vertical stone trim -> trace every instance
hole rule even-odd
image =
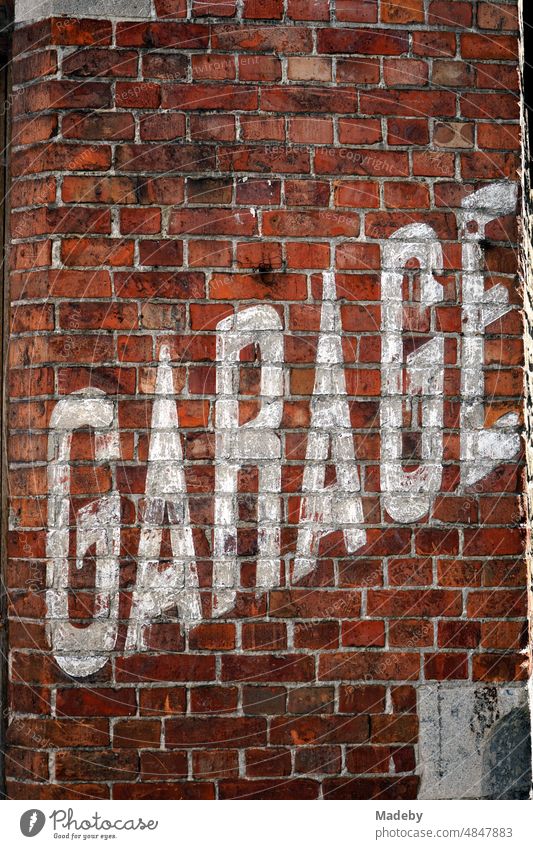
[[[530,173],[530,131],[525,99],[529,96],[524,84],[525,80],[524,70],[527,59],[524,13],[524,2],[521,0],[519,8],[520,27],[521,111],[522,141],[522,170],[523,182],[522,205],[522,247],[521,268],[524,296],[525,327],[524,336],[525,356],[524,407],[527,486],[525,498],[527,529],[528,594],[529,637],[528,652],[530,713],[533,738],[533,714],[531,710],[533,703],[532,645],[533,635],[533,595],[532,586],[533,564],[533,543],[531,529],[533,518],[533,203]]]

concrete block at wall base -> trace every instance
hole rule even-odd
[[[422,686],[418,691],[418,707],[420,722],[418,770],[421,777],[419,799],[529,799],[531,784],[531,731],[527,687],[504,684],[462,684],[458,686],[436,683]]]
[[[15,0],[15,23],[23,23],[45,19],[49,17],[68,16],[84,18],[98,17],[108,19],[149,19],[151,15],[151,0]]]

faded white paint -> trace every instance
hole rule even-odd
[[[150,442],[145,497],[145,506],[138,553],[137,575],[126,642],[126,650],[146,649],[146,630],[153,619],[172,607],[177,607],[181,621],[186,627],[202,618],[193,537],[191,527],[172,371],[168,349],[162,347],[156,381],[155,398],[152,413]],[[169,527],[173,559],[169,566],[161,569],[160,554],[165,522]]]
[[[292,581],[297,582],[316,567],[320,538],[334,530],[342,529],[348,553],[354,553],[366,543],[366,537],[358,468],[356,464],[343,361],[341,320],[336,294],[335,275],[331,272],[323,275],[323,291],[320,332],[317,349],[315,379],[311,407],[311,418],[308,436],[296,556]],[[336,470],[336,482],[327,488],[325,484],[330,445],[332,462]]]
[[[49,638],[58,664],[67,673],[76,676],[87,676],[95,673],[107,662],[110,651],[114,648],[117,636],[119,592],[120,514],[120,497],[117,491],[103,497],[78,511],[76,531],[76,568],[83,568],[84,556],[92,545],[96,547],[96,590],[93,621],[85,628],[76,628],[69,620],[68,598],[69,572],[70,499],[70,452],[73,432],[77,429],[90,427],[95,429],[95,461],[100,462],[118,458],[118,440],[114,426],[114,404],[97,389],[87,389],[72,394],[58,402],[51,417],[48,451],[48,482],[49,488],[47,550],[47,609]]]
[[[443,336],[436,336],[406,357],[407,385],[404,391],[403,336],[403,319],[404,299],[402,289],[406,265],[409,260],[416,259],[419,263],[421,282],[421,309],[430,307],[443,300],[443,287],[432,274],[442,271],[443,260],[441,247],[432,228],[423,224],[415,224],[401,228],[393,234],[384,249],[382,283],[382,398],[380,412],[381,434],[381,484],[384,494],[384,507],[394,520],[405,523],[418,520],[429,511],[442,479],[443,434],[444,344]],[[422,461],[416,470],[405,472],[402,465],[402,441],[404,404],[411,414],[412,427],[417,427],[420,405]]]
[[[237,486],[239,469],[245,464],[258,465],[258,550],[256,584],[262,591],[277,584],[280,576],[281,463],[281,440],[275,431],[281,424],[284,389],[283,364],[283,340],[281,319],[273,306],[261,305],[248,308],[219,322],[217,326],[217,394],[215,420],[216,429],[215,512],[213,580],[214,597],[213,614],[220,617],[234,605],[239,567],[237,556]],[[260,385],[261,408],[254,419],[239,426],[239,409],[240,351],[253,344],[262,357]]]
[[[484,381],[484,336],[486,327],[509,312],[508,293],[504,285],[497,285],[488,290],[485,289],[483,250],[481,242],[485,237],[486,225],[494,219],[515,212],[517,199],[517,185],[506,182],[487,185],[463,200],[463,209],[459,214],[463,272],[462,280],[463,328],[461,375],[461,483],[463,487],[471,486],[485,477],[501,463],[514,457],[520,449],[520,439],[516,431],[519,417],[513,413],[502,416],[492,428],[485,428]]]
[[[273,306],[259,305],[245,308],[217,324],[217,347],[215,505],[213,556],[213,616],[224,616],[234,605],[240,565],[237,547],[238,472],[245,464],[258,466],[258,548],[256,586],[262,592],[280,583],[281,472],[282,454],[279,431],[285,394],[282,321]],[[416,223],[397,230],[384,247],[382,285],[383,382],[381,404],[381,477],[385,508],[395,521],[412,522],[429,513],[442,480],[443,436],[444,342],[437,334],[403,360],[403,280],[408,260],[418,260],[421,283],[420,306],[429,310],[443,299],[443,288],[434,275],[442,268],[442,251],[432,228]],[[119,458],[115,403],[97,390],[85,389],[59,401],[50,419],[47,572],[48,633],[57,662],[71,675],[86,676],[101,668],[116,645],[119,595],[120,495],[115,490],[79,510],[76,523],[76,567],[81,570],[87,550],[95,546],[97,560],[94,616],[88,628],[77,628],[69,621],[68,604],[69,569],[70,451],[73,430],[90,427],[95,430],[95,462]],[[146,649],[148,624],[173,607],[186,628],[201,619],[202,613],[175,394],[168,348],[161,349],[152,416],[145,500],[138,555],[137,575],[126,641],[127,651]],[[323,275],[322,310],[300,512],[300,523],[292,582],[297,582],[316,567],[320,539],[332,530],[342,529],[348,553],[355,553],[366,541],[359,472],[355,456],[342,353],[342,327],[333,271]],[[483,366],[485,328],[510,310],[506,289],[499,285],[485,291],[481,242],[488,222],[515,209],[516,186],[497,182],[481,189],[464,200],[460,218],[463,253],[463,317],[461,435],[462,487],[470,486],[520,450],[516,415],[503,416],[492,429],[485,429]],[[260,367],[260,410],[253,420],[239,425],[240,352],[253,344]],[[422,456],[416,471],[405,471],[402,464],[403,402],[410,405],[412,426],[422,426]],[[160,559],[164,525],[169,526],[173,563],[161,567]],[[336,465],[336,483],[325,486],[327,463]]]

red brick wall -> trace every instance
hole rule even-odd
[[[11,221],[11,330],[9,356],[10,518],[8,580],[10,591],[10,708],[7,763],[8,794],[15,798],[317,798],[412,798],[416,796],[417,686],[425,682],[511,682],[524,679],[525,583],[520,500],[522,473],[519,455],[499,464],[472,487],[460,487],[462,256],[457,217],[464,197],[495,181],[519,179],[516,3],[360,0],[273,0],[193,4],[190,20],[183,0],[154,0],[158,18],[150,23],[55,19],[19,27],[14,36]],[[221,618],[212,617],[212,553],[216,324],[223,318],[261,301],[274,306],[283,323],[286,381],[282,423],[283,565],[278,585],[261,594],[255,587],[257,469],[245,466],[239,477],[239,587],[235,606]],[[71,453],[71,524],[80,508],[114,489],[121,494],[120,626],[116,645],[100,670],[88,678],[71,678],[55,661],[46,630],[47,441],[51,415],[59,399],[86,386],[98,387],[117,404],[121,460],[96,465],[90,430],[75,433]],[[424,310],[415,293],[405,307],[404,336],[411,351],[437,333],[445,339],[443,481],[429,511],[414,523],[394,521],[384,508],[380,485],[380,395],[382,391],[381,273],[385,246],[397,228],[417,223],[433,227],[444,254],[442,303]],[[147,651],[124,652],[143,511],[155,375],[162,345],[170,348],[201,594],[202,622],[184,630],[172,609],[147,630]],[[345,375],[367,536],[365,545],[348,555],[340,529],[322,538],[319,565],[296,586],[291,584],[322,301],[323,273],[334,268],[342,323]],[[522,329],[517,279],[516,214],[489,223],[484,244],[488,288],[500,284],[508,293],[510,309],[485,331],[485,427],[522,407]],[[70,616],[86,620],[92,616],[94,575],[89,560],[83,570],[71,569]],[[241,371],[241,423],[257,414],[257,370],[253,351]],[[420,428],[406,419],[405,463],[419,463]],[[162,562],[171,557],[168,533],[163,535]]]

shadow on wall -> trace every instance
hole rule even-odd
[[[512,799],[516,800],[529,798],[532,779],[531,762],[531,741],[529,712],[527,706],[514,709],[497,721],[490,730],[485,741],[482,765],[482,799]]]

